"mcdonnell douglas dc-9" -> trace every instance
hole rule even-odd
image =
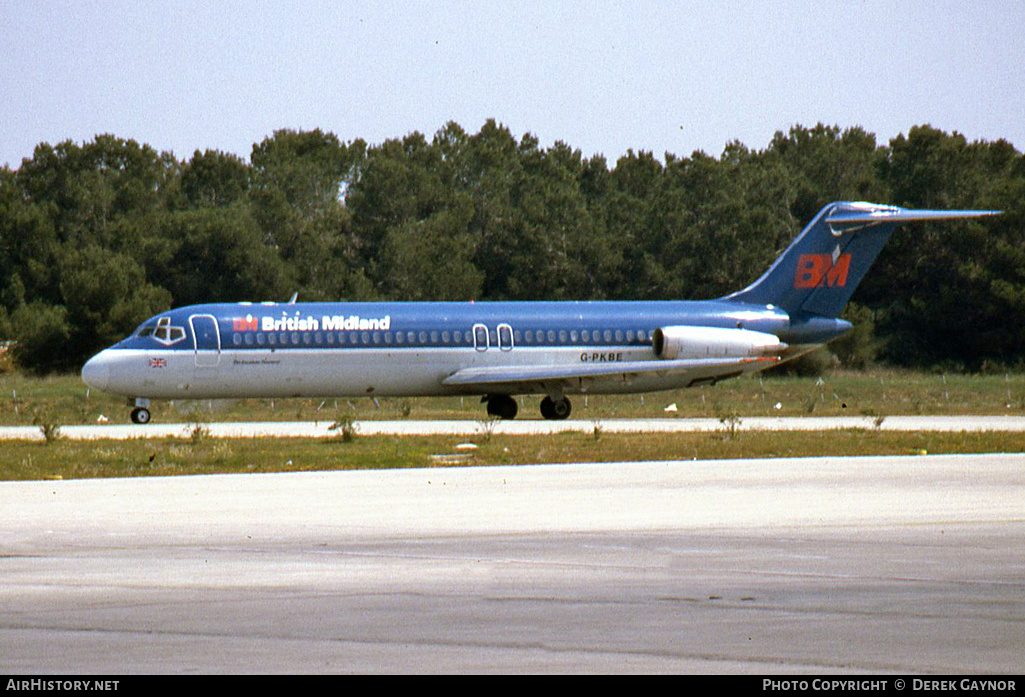
[[[772,367],[843,335],[853,326],[838,316],[898,223],[995,215],[998,211],[914,210],[876,204],[843,202],[826,205],[758,280],[742,290],[718,299],[697,301],[229,303],[179,307],[146,320],[132,335],[93,357],[82,368],[83,381],[95,389],[127,397],[134,423],[150,421],[150,399],[480,395],[489,415],[510,420],[518,413],[515,395],[541,394],[540,412],[545,419],[567,419],[572,409],[567,395],[652,392],[707,384]]]

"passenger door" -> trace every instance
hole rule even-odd
[[[219,366],[221,347],[219,333],[216,319],[211,315],[191,315],[189,321],[193,336],[195,355],[195,364],[197,368],[207,368]]]

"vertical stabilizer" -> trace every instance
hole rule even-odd
[[[747,288],[727,296],[725,300],[777,306],[792,315],[809,314],[826,317],[838,317],[897,225],[904,222],[964,218],[998,214],[999,211],[959,210],[955,211],[915,210],[870,203],[841,202],[826,205],[764,274]]]

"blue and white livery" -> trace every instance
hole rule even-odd
[[[174,309],[145,321],[132,335],[91,358],[82,369],[83,380],[93,388],[128,397],[136,424],[150,421],[150,399],[481,395],[490,415],[511,419],[517,412],[516,394],[542,394],[541,414],[548,419],[565,419],[571,411],[568,395],[648,392],[688,387],[764,370],[845,334],[852,326],[838,316],[898,223],[992,215],[999,212],[912,210],[876,204],[843,202],[827,205],[755,283],[720,299],[697,301],[508,302],[244,303],[196,305]]]

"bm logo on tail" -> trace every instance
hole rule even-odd
[[[794,282],[794,288],[845,287],[847,281],[851,258],[851,253],[844,253],[837,256],[835,261],[832,254],[803,254],[799,256]]]

